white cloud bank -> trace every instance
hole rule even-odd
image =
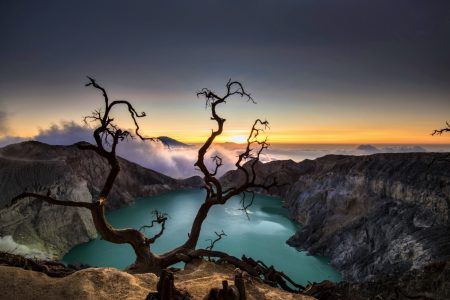
[[[184,178],[195,175],[202,175],[194,167],[197,156],[198,145],[185,148],[168,148],[160,143],[139,140],[135,139],[120,143],[117,150],[119,156],[143,166],[175,178]],[[353,155],[361,155],[382,152],[410,152],[431,151],[450,151],[450,146],[434,146],[428,145],[421,148],[413,146],[391,145],[371,147],[372,151],[357,150],[357,145],[272,145],[260,159],[264,162],[282,159],[291,159],[295,161],[301,161],[305,159],[313,159],[330,154]],[[94,142],[91,128],[81,126],[73,122],[65,122],[58,125],[53,125],[47,129],[41,129],[33,139],[44,143],[58,145],[70,145],[80,141]],[[225,144],[217,145],[205,155],[207,165],[212,169],[214,164],[209,158],[215,155],[223,157],[223,165],[219,170],[219,176],[233,168],[237,158],[238,152],[244,150],[235,145]],[[6,137],[0,140],[0,147],[8,144],[20,142],[24,138],[12,137]],[[372,148],[377,148],[374,152]]]
[[[194,168],[194,164],[197,158],[197,146],[182,148],[168,148],[161,143],[148,141],[144,142],[138,139],[133,139],[119,144],[117,148],[118,155],[128,160],[175,178],[184,178],[201,174]],[[53,145],[71,145],[80,141],[94,142],[92,135],[92,129],[87,127],[81,126],[73,122],[64,122],[59,125],[53,125],[49,128],[45,130],[41,129],[38,134],[31,139]],[[219,176],[233,167],[236,158],[233,150],[229,150],[222,147],[217,147],[207,153],[206,158],[216,155],[220,155],[223,159],[223,166],[219,170]],[[0,147],[13,143],[24,141],[29,139],[8,136],[4,138],[0,139]],[[207,164],[212,168],[212,161],[207,160]]]

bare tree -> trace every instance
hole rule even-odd
[[[441,157],[433,158],[430,163],[429,165],[429,169],[433,164],[434,166],[434,163],[439,161],[442,162],[450,163],[450,154],[446,153],[448,154],[445,154]],[[434,131],[430,134],[433,136],[438,135],[442,135],[443,133],[450,132],[450,126],[449,122],[446,122],[446,127],[445,127],[438,129],[432,130]],[[449,208],[450,208],[450,200],[447,200],[447,204]],[[449,210],[449,217],[450,215],[450,209]]]
[[[440,129],[436,129],[430,134],[433,135],[441,135],[445,132],[450,132],[450,125],[447,121],[446,123],[446,127],[444,127]]]
[[[12,203],[24,198],[30,197],[50,204],[75,207],[81,207],[90,210],[96,229],[103,239],[113,243],[122,244],[126,243],[131,245],[136,255],[135,263],[128,267],[127,271],[134,273],[152,272],[158,274],[164,269],[178,262],[189,262],[192,258],[203,257],[215,257],[228,262],[255,276],[261,276],[263,268],[261,264],[249,264],[248,260],[242,260],[222,252],[213,250],[214,243],[222,237],[224,233],[216,234],[219,238],[206,249],[196,249],[203,223],[209,212],[210,208],[216,205],[223,205],[233,197],[243,194],[250,189],[259,188],[267,189],[276,185],[276,181],[266,184],[257,183],[255,167],[259,161],[262,151],[268,147],[267,139],[260,139],[260,135],[268,126],[268,122],[257,119],[252,126],[248,136],[245,150],[239,155],[235,164],[238,171],[243,173],[244,180],[235,186],[224,189],[216,175],[218,170],[222,165],[222,158],[218,156],[213,157],[213,170],[209,170],[205,162],[205,156],[216,138],[222,134],[225,121],[218,113],[217,108],[234,96],[239,96],[250,102],[255,103],[251,95],[246,92],[242,84],[236,81],[227,81],[225,95],[220,96],[208,89],[203,89],[197,93],[197,97],[204,97],[207,109],[211,112],[211,118],[217,125],[198,152],[198,157],[195,165],[204,176],[204,187],[206,194],[204,201],[197,212],[187,239],[184,243],[168,252],[160,255],[152,252],[152,246],[164,232],[167,215],[157,211],[153,211],[154,219],[150,225],[144,226],[138,230],[129,228],[123,229],[116,229],[105,219],[105,206],[116,178],[120,170],[120,166],[116,154],[116,147],[121,141],[134,137],[132,132],[118,128],[111,114],[112,109],[116,107],[125,107],[134,123],[134,134],[138,139],[155,141],[156,138],[145,137],[141,135],[138,119],[146,116],[144,112],[138,113],[130,102],[123,100],[110,101],[106,90],[92,78],[88,77],[90,81],[85,86],[92,86],[100,91],[104,99],[104,108],[93,112],[91,116],[85,117],[86,122],[90,121],[96,124],[93,134],[95,141],[95,145],[85,144],[79,146],[82,150],[93,151],[107,160],[110,166],[109,173],[97,200],[91,202],[78,202],[55,199],[49,192],[45,195],[28,192],[24,192],[13,199]],[[160,224],[160,231],[152,237],[145,236],[145,229],[155,225]],[[253,202],[247,203],[243,200],[242,204],[244,211]],[[279,271],[279,278],[287,277]]]

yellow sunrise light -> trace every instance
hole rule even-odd
[[[231,142],[240,144],[245,143],[246,143],[247,139],[247,137],[243,135],[233,135],[235,136],[231,136],[227,139]]]

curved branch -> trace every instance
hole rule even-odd
[[[11,200],[10,205],[12,205],[16,203],[20,200],[26,198],[32,198],[40,200],[46,202],[50,204],[65,206],[76,207],[81,207],[86,208],[92,210],[94,204],[86,202],[81,202],[62,200],[58,200],[52,197],[50,197],[49,193],[46,195],[44,195],[39,194],[35,193],[25,192],[15,197]]]
[[[133,121],[135,126],[135,133],[142,141],[147,140],[154,141],[159,140],[158,138],[154,137],[147,137],[141,136],[143,135],[139,133],[140,127],[137,121],[137,118],[147,117],[145,112],[138,113],[135,109],[128,101],[124,100],[114,100],[109,106],[109,110],[110,110],[116,105],[126,105]]]
[[[100,195],[101,198],[107,199],[116,177],[120,170],[120,167],[116,155],[116,148],[119,143],[124,140],[133,137],[129,131],[120,129],[114,122],[114,118],[109,115],[115,106],[125,105],[135,125],[135,134],[142,140],[149,140],[154,141],[158,138],[149,137],[145,137],[139,132],[140,128],[136,118],[141,118],[146,116],[145,112],[138,113],[131,103],[125,100],[117,100],[110,102],[106,90],[100,85],[93,78],[88,76],[89,82],[85,86],[92,86],[101,91],[102,94],[105,101],[105,105],[104,109],[95,110],[92,115],[84,118],[85,123],[92,121],[98,123],[98,127],[96,127],[93,133],[96,145],[79,145],[79,148],[83,150],[93,150],[103,157],[107,159],[111,167],[111,169]],[[109,151],[108,151],[105,146],[111,147]]]
[[[242,97],[246,97],[248,102],[249,101],[253,103],[256,104],[256,102],[251,96],[251,94],[247,93],[244,89],[243,85],[240,82],[236,81],[231,81],[231,79],[230,78],[226,85],[227,91],[227,95],[225,95],[225,99],[231,96],[235,95],[239,95]],[[234,85],[236,88],[233,90]]]
[[[212,250],[216,242],[217,242],[222,239],[223,236],[228,236],[224,233],[223,229],[220,233],[214,232],[217,237],[215,240],[209,239],[205,240],[208,241],[210,241],[210,245],[205,248],[207,250]]]
[[[220,251],[215,251],[204,249],[199,249],[188,252],[184,255],[178,256],[187,263],[194,258],[203,257],[219,257],[218,263],[223,262],[227,262],[255,277],[263,280],[264,282],[273,286],[278,286],[287,291],[297,293],[305,289],[305,287],[295,282],[288,276],[282,272],[278,271],[272,266],[269,267],[261,261],[256,261],[250,257],[242,256],[242,259],[237,258]],[[291,288],[288,283],[292,285],[295,288]]]
[[[439,129],[434,130],[434,131],[430,134],[434,136],[435,135],[441,135],[445,132],[450,132],[450,126],[449,122],[446,122],[446,127]]]
[[[51,197],[32,193],[24,193],[16,197],[13,202],[26,197],[34,197],[51,204],[76,207],[82,207],[89,208],[97,231],[103,239],[115,243],[127,243],[132,246],[136,254],[136,264],[129,270],[141,272],[158,272],[161,270],[160,259],[150,251],[149,244],[155,241],[164,231],[164,221],[159,219],[163,227],[160,233],[149,239],[145,237],[143,233],[135,229],[116,229],[109,223],[105,216],[105,206],[115,181],[120,171],[120,165],[116,153],[116,147],[122,141],[129,138],[133,138],[129,131],[120,129],[119,126],[114,123],[114,119],[111,115],[111,110],[116,106],[126,106],[135,126],[135,134],[143,140],[156,140],[153,138],[147,138],[141,135],[139,125],[136,119],[147,116],[143,113],[138,113],[135,109],[132,104],[125,100],[118,100],[111,102],[105,89],[96,82],[94,78],[88,77],[89,81],[85,86],[91,86],[101,91],[104,101],[104,107],[93,112],[92,115],[84,118],[85,123],[91,122],[95,122],[96,127],[93,132],[95,143],[94,145],[83,143],[76,144],[80,149],[94,151],[107,160],[110,169],[97,200],[92,203],[67,201],[59,201]]]
[[[212,159],[215,164],[215,168],[213,172],[212,171],[211,176],[216,176],[219,168],[223,165],[223,160],[220,156],[216,155],[212,157]]]
[[[120,166],[116,153],[116,146],[125,139],[134,138],[129,131],[120,129],[114,122],[114,118],[110,114],[112,109],[117,106],[126,106],[135,126],[134,133],[142,140],[157,140],[157,138],[149,138],[141,135],[137,119],[147,116],[144,112],[138,113],[132,105],[127,100],[117,100],[110,102],[106,90],[102,87],[92,78],[88,76],[89,82],[86,86],[91,86],[101,91],[105,104],[104,108],[94,111],[92,115],[84,118],[85,122],[92,121],[97,125],[93,133],[95,145],[83,143],[77,144],[80,149],[94,151],[107,160],[110,170],[97,200],[92,203],[68,201],[60,201],[51,197],[49,192],[46,196],[32,193],[24,193],[14,198],[12,203],[27,197],[33,197],[51,204],[78,207],[84,207],[90,209],[96,229],[103,239],[115,243],[129,243],[133,248],[136,255],[136,263],[127,269],[133,272],[149,272],[158,273],[163,269],[177,262],[194,257],[219,257],[221,261],[227,261],[255,276],[262,274],[244,261],[219,251],[212,251],[214,244],[226,234],[216,232],[217,240],[210,240],[210,246],[205,249],[195,250],[199,238],[202,225],[211,207],[220,204],[224,204],[232,197],[255,187],[267,188],[275,184],[256,183],[256,167],[262,153],[269,145],[266,139],[260,140],[261,133],[268,128],[268,122],[257,119],[254,123],[248,136],[246,150],[240,154],[236,166],[246,174],[245,182],[224,191],[220,182],[216,177],[218,169],[222,166],[222,158],[216,155],[213,159],[215,167],[211,173],[205,165],[205,156],[214,141],[223,131],[225,119],[218,115],[217,110],[218,105],[225,103],[228,98],[236,95],[245,98],[250,102],[256,103],[251,96],[244,89],[240,82],[229,80],[226,85],[226,94],[221,97],[210,90],[204,89],[197,93],[197,96],[204,96],[206,100],[206,107],[211,109],[211,118],[217,125],[198,152],[198,156],[195,166],[203,173],[204,177],[206,196],[196,215],[186,241],[181,246],[161,255],[157,255],[150,251],[150,245],[156,241],[164,232],[167,215],[154,211],[155,218],[150,225],[142,226],[140,230],[132,229],[115,229],[107,220],[105,216],[105,207],[114,183],[120,171]],[[160,231],[151,238],[147,238],[141,231],[153,226],[157,223],[161,225]],[[243,209],[246,210],[252,202],[248,203],[243,200]],[[246,160],[251,160],[246,168],[244,164]]]
[[[248,212],[248,208],[253,205],[254,200],[255,196],[255,194],[253,191],[249,191],[250,195],[251,195],[250,202],[246,203],[246,195],[247,191],[245,191],[241,193],[242,197],[241,200],[241,204],[242,208],[238,209],[244,211],[249,221],[250,219]]]
[[[88,76],[87,77],[90,82],[84,85],[87,87],[88,86],[93,86],[95,88],[100,90],[101,91],[104,98],[105,103],[105,107],[108,107],[109,103],[109,99],[105,89],[96,83],[95,79],[94,79]]]
[[[145,137],[139,132],[140,128],[137,119],[147,116],[145,112],[138,113],[132,104],[126,100],[117,100],[110,102],[106,90],[101,86],[92,78],[88,76],[89,82],[84,86],[92,86],[101,91],[105,101],[105,105],[104,110],[100,109],[93,112],[91,116],[84,117],[84,121],[86,124],[90,121],[98,123],[98,127],[95,129],[93,134],[95,139],[98,153],[109,160],[114,160],[116,147],[119,142],[129,138],[134,138],[129,131],[120,129],[114,122],[114,118],[110,117],[111,110],[116,106],[125,105],[134,123],[135,127],[134,133],[142,140],[148,140],[155,141],[159,138],[151,137]],[[109,152],[104,146],[110,146],[111,150]]]
[[[153,244],[159,237],[161,237],[164,232],[165,228],[165,224],[168,218],[168,216],[166,213],[162,213],[157,210],[155,210],[151,213],[153,213],[155,217],[152,221],[150,225],[145,225],[140,227],[138,231],[145,231],[146,228],[150,228],[154,227],[155,224],[160,224],[161,226],[160,232],[156,234],[151,238],[146,238],[146,242],[149,246],[149,244]]]
[[[258,141],[258,136],[268,128],[270,127],[268,121],[261,121],[260,119],[256,119],[250,131],[249,135],[247,139],[247,143],[245,151],[239,154],[237,162],[236,161],[235,165],[239,171],[240,170],[244,173],[245,177],[244,185],[250,182],[254,185],[256,180],[256,173],[255,169],[256,163],[260,160],[260,156],[263,151],[268,148],[267,138],[262,141]],[[249,174],[248,170],[244,168],[243,163],[249,159],[252,159],[251,168],[251,174]],[[239,188],[235,188],[232,192],[231,197],[237,195],[241,192]],[[256,155],[252,154],[254,150],[250,147],[255,144],[259,146],[258,150],[256,151]],[[257,128],[259,124],[264,128]],[[243,187],[244,191],[247,187]]]
[[[282,272],[278,271],[272,266],[269,267],[261,261],[256,261],[250,257],[242,256],[242,261],[248,265],[255,269],[258,274],[258,276],[262,276],[264,278],[264,282],[275,286],[278,285],[283,289],[290,292],[296,293],[305,289],[305,287],[301,285],[296,283],[288,276]],[[297,290],[290,288],[287,283],[289,283],[297,289]]]
[[[205,183],[204,188],[208,192],[204,202],[199,209],[192,225],[187,241],[181,246],[165,254],[166,258],[189,249],[195,249],[199,238],[202,225],[211,207],[215,205],[226,203],[230,198],[243,192],[255,186],[256,173],[252,167],[253,178],[246,176],[245,182],[240,186],[230,189],[224,192],[220,181],[216,178],[217,170],[222,164],[221,158],[217,157],[213,157],[216,166],[213,172],[209,171],[205,164],[205,155],[217,136],[223,132],[223,127],[225,119],[218,115],[217,110],[218,105],[225,103],[230,96],[237,95],[244,97],[249,101],[256,103],[250,95],[246,92],[241,83],[229,80],[226,86],[226,94],[222,97],[208,89],[203,89],[196,94],[205,98],[207,108],[209,107],[211,111],[211,119],[217,123],[217,129],[212,131],[210,135],[198,152],[198,157],[195,165],[203,174]],[[243,170],[245,169],[240,165],[242,161],[251,157],[255,160],[254,165],[258,161],[263,150],[268,147],[266,140],[262,141],[257,141],[261,132],[268,128],[268,122],[257,119],[253,125],[247,140],[247,147],[245,152],[239,156],[237,167]],[[251,145],[256,144],[260,147],[254,156],[251,155],[252,152]],[[263,128],[259,129],[260,124]]]
[[[135,229],[115,229],[107,220],[105,216],[105,205],[114,183],[120,171],[120,165],[116,155],[116,148],[119,143],[125,139],[134,138],[129,131],[120,129],[114,122],[114,118],[110,116],[111,110],[116,106],[125,105],[134,123],[136,135],[143,140],[156,140],[152,138],[146,138],[141,135],[139,131],[140,127],[136,119],[147,116],[144,112],[138,113],[130,102],[123,100],[116,100],[110,103],[106,90],[102,87],[92,78],[88,77],[90,81],[86,86],[92,86],[100,90],[105,100],[105,105],[104,110],[96,110],[91,117],[84,118],[86,120],[92,120],[97,122],[98,126],[93,133],[96,145],[79,145],[82,150],[93,150],[103,157],[107,160],[111,168],[99,196],[99,200],[95,202],[92,211],[92,216],[97,230],[104,239],[116,243],[127,243],[132,246],[136,254],[136,264],[129,270],[138,271],[161,270],[157,262],[157,258],[150,250],[148,246],[157,239],[159,234],[150,239],[146,238],[141,232]],[[110,146],[109,152],[104,146]]]

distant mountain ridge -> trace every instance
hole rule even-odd
[[[96,232],[89,212],[85,209],[55,206],[28,199],[23,200],[9,207],[10,199],[24,191],[46,193],[48,189],[57,199],[66,199],[74,201],[91,201],[97,197],[109,172],[109,164],[96,153],[92,151],[80,150],[76,144],[69,146],[55,146],[33,141],[28,141],[0,148],[0,237],[11,236],[15,242],[38,250],[52,258],[58,258],[72,247],[95,237]],[[201,186],[202,182],[201,177],[194,177],[183,180],[177,180],[123,159],[119,158],[121,170],[112,189],[108,202],[108,209],[129,205],[135,198],[153,195],[167,191]]]
[[[392,146],[376,147],[370,144],[361,144],[355,149],[365,152],[369,154],[374,153],[407,153],[422,152],[426,152],[428,151],[424,148],[420,146],[416,145],[402,145]]]
[[[380,150],[376,147],[372,145],[368,144],[363,144],[361,145],[360,145],[355,149],[368,152],[379,152]]]
[[[181,148],[190,147],[193,145],[189,145],[181,142],[175,139],[171,138],[167,136],[159,136],[158,138],[161,142],[167,146],[175,148]]]

